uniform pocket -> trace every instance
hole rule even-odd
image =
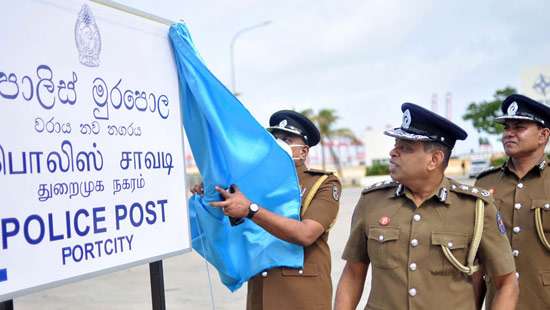
[[[431,237],[430,257],[432,262],[431,269],[432,273],[437,274],[446,274],[454,272],[454,271],[459,272],[449,261],[444,254],[441,246],[443,245],[447,246],[458,261],[466,266],[466,260],[468,249],[469,239],[469,234],[457,232],[432,232]]]
[[[368,231],[368,253],[370,261],[374,267],[386,269],[392,269],[397,267],[399,255],[398,242],[400,233],[400,229],[397,227],[371,227]]]
[[[545,294],[543,294],[544,298],[544,301],[546,305],[550,305],[550,271],[546,271],[540,273],[542,288],[542,289]]]
[[[294,277],[315,277],[319,275],[319,270],[317,264],[311,263],[305,263],[303,269],[287,268],[282,268],[282,274],[283,276]]]

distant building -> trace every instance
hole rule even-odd
[[[394,128],[387,124],[385,128],[377,128],[367,127],[365,131],[363,136],[364,140],[363,141],[365,149],[365,162],[367,166],[371,166],[375,162],[387,162],[389,159],[389,152],[393,147],[395,142],[393,138],[384,135],[384,130]]]
[[[335,169],[336,164],[334,155],[339,159],[341,167],[357,166],[364,165],[365,159],[365,146],[359,143],[354,143],[351,139],[345,138],[332,138],[334,139],[327,140],[324,145],[324,154],[326,167],[332,168],[331,170]],[[308,156],[310,166],[322,166],[323,157],[321,143],[316,146],[311,148]]]

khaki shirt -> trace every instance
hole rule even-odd
[[[298,310],[315,309],[331,309],[332,297],[331,266],[330,250],[327,243],[328,237],[328,229],[337,216],[341,191],[341,185],[337,177],[327,172],[315,170],[310,170],[303,164],[298,164],[297,171],[302,191],[302,203],[308,194],[309,190],[320,177],[325,174],[330,174],[320,187],[302,219],[310,219],[319,223],[325,228],[325,232],[311,245],[304,248],[304,268],[299,270],[288,268],[274,268],[263,272],[248,281],[247,304],[247,310],[279,310],[294,309]]]
[[[467,256],[473,233],[475,214],[475,205],[477,198],[485,201],[484,226],[481,242],[477,255],[479,260],[491,275],[504,275],[515,271],[511,250],[505,235],[499,232],[496,219],[496,211],[489,193],[472,187],[460,184],[445,177],[432,196],[417,208],[413,202],[411,193],[401,184],[389,181],[377,184],[364,190],[353,214],[350,235],[343,254],[343,260],[370,263],[372,268],[372,278],[371,289],[366,309],[380,310],[417,309],[476,310],[476,302],[471,278],[454,268],[443,254],[441,244],[448,245],[454,255],[461,263],[466,265]]]
[[[542,219],[546,238],[550,241],[550,170],[547,166],[546,161],[542,161],[520,180],[508,167],[506,163],[501,167],[491,169],[481,174],[478,178],[476,185],[492,191],[496,206],[500,213],[507,230],[507,235],[510,241],[514,256],[519,278],[520,294],[517,309],[522,310],[550,309],[550,251],[543,246],[536,231],[534,209],[540,207],[542,211]],[[490,294],[494,289],[489,284]],[[493,295],[489,294],[488,303]]]

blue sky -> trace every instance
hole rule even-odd
[[[548,38],[550,2],[541,0],[502,1],[356,1],[352,0],[334,1],[238,1],[180,1],[126,0],[126,4],[173,20],[184,19],[202,56],[211,70],[226,85],[230,85],[230,44],[232,36],[240,29],[268,20],[274,21],[270,25],[245,34],[237,40],[235,54],[237,90],[242,93],[241,100],[260,122],[266,123],[272,112],[283,108],[312,109],[334,108],[340,117],[338,126],[352,128],[359,136],[367,126],[382,129],[386,124],[397,125],[401,123],[400,104],[407,101],[430,107],[433,92],[439,96],[439,113],[444,114],[444,98],[447,91],[453,95],[453,120],[470,132],[467,142],[457,143],[456,152],[462,153],[476,147],[478,135],[461,117],[470,102],[491,98],[495,90],[509,85],[519,87],[521,72],[529,68],[549,64],[550,42]]]

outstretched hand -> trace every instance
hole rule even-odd
[[[221,208],[224,214],[236,218],[242,218],[247,216],[249,211],[249,207],[251,202],[240,190],[236,185],[231,185],[232,192],[224,189],[218,186],[215,187],[215,190],[221,195],[224,200],[223,201],[213,202],[210,203],[211,206]]]

